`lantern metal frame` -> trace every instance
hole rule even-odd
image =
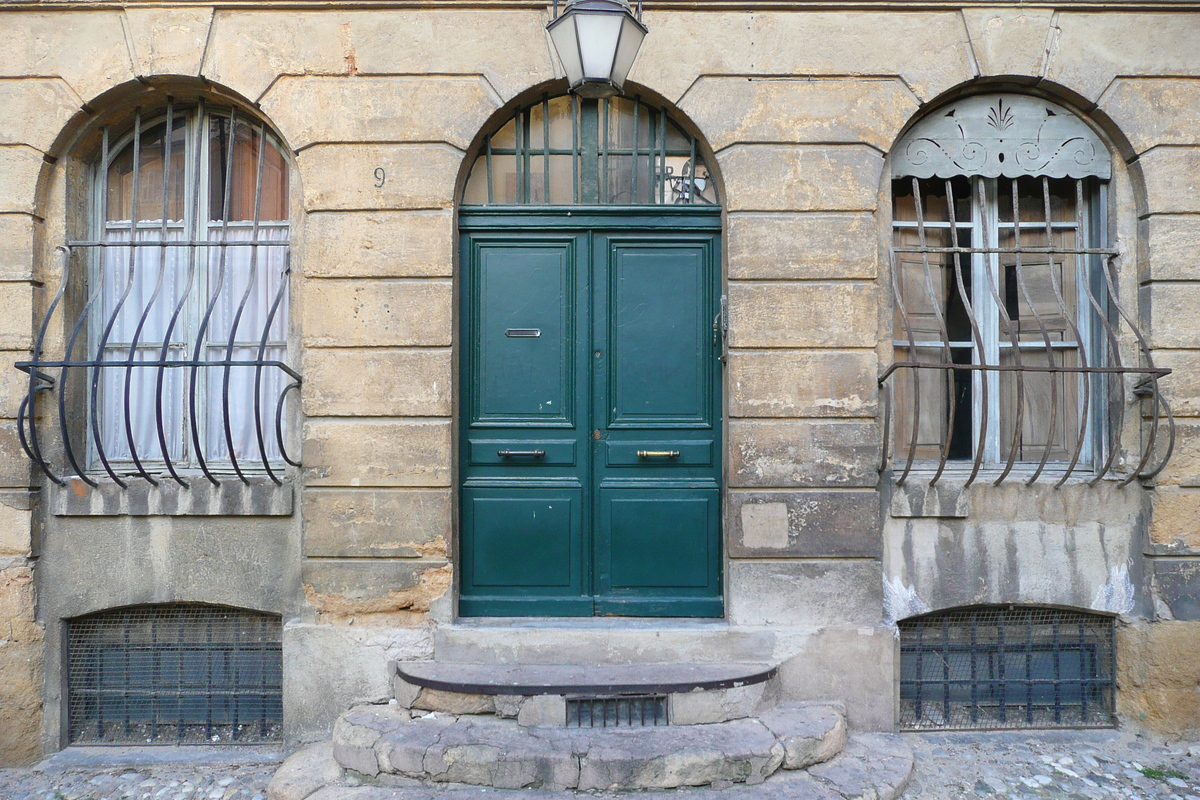
[[[560,0],[553,0],[553,17],[546,27],[548,32],[559,25],[568,22],[576,11],[592,14],[608,14],[626,17],[641,30],[643,37],[648,33],[648,29],[642,22],[642,0],[637,0],[635,13],[626,0],[566,0],[561,15],[559,11]],[[571,83],[570,90],[580,96],[599,99],[623,94],[624,75],[619,83],[612,79],[612,69],[616,61],[616,55],[621,52],[622,39],[625,35],[625,28],[623,24],[618,34],[609,68],[609,75],[605,78],[589,77],[581,74],[580,79]],[[575,43],[580,66],[584,64],[584,54],[576,32]],[[551,33],[551,43],[566,72],[566,64]],[[640,41],[630,62],[631,68],[640,48]]]

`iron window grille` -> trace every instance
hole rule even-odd
[[[469,175],[464,195],[464,204],[552,205],[665,205],[715,205],[718,201],[716,189],[695,137],[687,134],[669,118],[666,112],[636,98],[586,99],[573,94],[555,97],[545,96],[538,102],[519,108],[503,127],[487,136]]]
[[[250,744],[282,740],[282,671],[281,622],[278,616],[223,607],[192,604],[173,604],[136,607],[102,612],[67,621],[68,659],[68,739],[71,744]]]
[[[627,727],[652,727],[668,725],[667,695],[615,695],[599,697],[579,697],[566,699],[566,727],[592,728]]]
[[[1132,378],[1134,396],[1149,398],[1148,425],[1136,463],[1122,482],[1152,477],[1163,468],[1174,446],[1174,421],[1157,381],[1171,370],[1155,367],[1147,342],[1117,297],[1116,249],[1104,246],[1109,159],[1103,143],[1071,112],[1035,98],[1013,95],[971,97],[924,119],[899,141],[893,156],[893,245],[891,249],[895,360],[879,378],[885,404],[884,467],[895,453],[902,485],[916,466],[932,469],[935,483],[951,463],[969,464],[968,486],[984,468],[996,470],[998,485],[1020,464],[1032,485],[1047,470],[1062,484],[1080,467],[1092,472],[1094,483],[1114,469],[1126,423],[1125,379]],[[1136,340],[1138,355],[1131,359],[1122,349],[1124,338]]]
[[[59,246],[60,282],[38,331],[31,359],[16,365],[29,375],[28,392],[18,411],[19,437],[26,452],[52,481],[63,484],[62,473],[72,473],[94,487],[100,470],[123,488],[131,475],[157,485],[161,476],[188,485],[182,471],[197,469],[215,486],[224,472],[249,483],[248,473],[261,471],[278,485],[283,464],[300,465],[287,452],[283,427],[287,395],[300,387],[300,375],[285,363],[289,262],[288,165],[282,149],[263,123],[246,119],[232,109],[209,108],[204,101],[182,110],[169,97],[163,114],[146,116],[137,108],[131,131],[113,142],[108,127],[101,130],[101,152],[91,193],[94,235]],[[56,394],[57,403],[35,403],[42,392]]]
[[[1065,609],[1010,606],[983,606],[940,611],[900,621],[900,728],[909,730],[962,729],[1110,727],[1114,725],[1115,669],[1115,629],[1113,617]]]

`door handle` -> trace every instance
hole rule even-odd
[[[543,458],[546,454],[546,450],[507,450],[503,449],[497,451],[497,456],[505,458],[516,457],[524,457]]]
[[[660,451],[638,450],[636,455],[640,458],[678,458],[681,454],[679,450]]]

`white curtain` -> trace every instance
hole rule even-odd
[[[190,285],[188,279],[189,247],[105,247],[100,277],[101,299],[91,317],[92,341],[98,343],[108,323],[113,322],[103,355],[104,361],[133,362],[159,360],[170,318],[181,298],[187,297],[171,333],[167,361],[193,360],[199,329],[211,298],[217,297],[198,355],[201,361],[255,360],[268,313],[284,276],[287,247],[242,245],[198,249]],[[197,465],[190,429],[190,382],[195,375],[197,421],[205,459],[215,467],[227,466],[230,459],[225,434],[225,367],[163,368],[162,422],[169,456],[179,468]],[[104,368],[102,372],[99,415],[104,452],[111,463],[131,461],[127,420],[139,457],[144,463],[163,461],[156,420],[158,367]],[[229,368],[228,417],[235,453],[242,466],[261,469],[262,459],[255,422],[255,367]],[[262,428],[267,460],[277,463],[281,459],[275,435],[275,415],[278,395],[288,380],[279,368],[266,367],[262,369],[260,400]],[[285,354],[287,303],[285,296],[268,333],[264,359],[283,361]],[[259,241],[287,241],[287,227],[261,227],[258,234]],[[249,225],[228,227],[228,242],[251,242],[253,232]],[[136,234],[141,242],[161,239],[161,228],[143,222]],[[108,242],[128,242],[130,233],[127,223],[121,228],[109,223]],[[182,226],[168,228],[168,242],[184,240]],[[250,293],[234,333],[233,320],[248,286]],[[114,321],[112,314],[127,286],[130,292]],[[210,228],[210,241],[221,238],[220,226]],[[133,340],[144,314],[145,320],[134,348]],[[161,275],[163,282],[156,298],[153,293]],[[126,379],[129,383],[128,413],[125,398]],[[224,253],[224,275],[221,279],[222,249]],[[134,252],[130,282],[130,250]],[[233,333],[233,352],[227,351]]]

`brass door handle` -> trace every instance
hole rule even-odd
[[[638,450],[636,455],[640,458],[678,458],[681,454],[679,450],[660,451]]]
[[[498,450],[497,455],[504,458],[515,457],[524,457],[543,458],[546,454],[546,450]]]

